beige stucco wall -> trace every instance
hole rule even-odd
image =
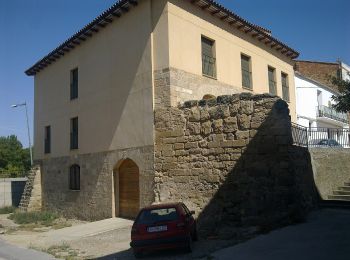
[[[252,56],[253,86],[256,93],[268,92],[267,65],[275,67],[279,95],[281,91],[281,70],[289,75],[289,81],[291,102],[289,103],[293,121],[295,117],[294,73],[291,60],[212,16],[185,1],[179,0],[145,0],[139,2],[139,5],[61,58],[40,72],[35,77],[35,116],[34,153],[35,159],[39,159],[98,152],[153,145],[153,83],[154,79],[153,71],[168,68],[174,68],[201,77],[201,34],[216,40],[217,74],[217,82],[234,88],[231,94],[242,88],[241,84],[240,53]],[[70,118],[79,116],[79,151],[70,151],[69,146]],[[70,70],[79,67],[79,99],[71,101],[69,97]],[[43,155],[44,145],[44,128],[47,124],[51,126],[51,155]],[[191,91],[191,99],[200,99],[205,91]],[[206,93],[216,95],[225,94],[221,88],[219,93]]]
[[[282,96],[281,75],[281,71],[288,74],[290,93],[290,100],[289,104],[291,112],[292,120],[296,121],[294,77],[293,61],[255,39],[245,34],[230,26],[226,23],[193,5],[189,1],[177,0],[170,0],[168,5],[169,41],[169,46],[170,50],[169,59],[170,67],[176,68],[191,73],[202,76],[201,39],[201,34],[216,41],[215,42],[217,65],[217,81],[242,89],[241,68],[240,57],[241,53],[251,56],[252,62],[253,88],[255,93],[264,93],[269,92],[268,81],[268,66],[276,67],[276,77],[277,81],[278,95]],[[198,99],[203,97],[193,92],[193,99]],[[218,93],[207,93],[209,94],[218,95]]]
[[[153,145],[152,60],[152,42],[151,33],[154,28],[157,33],[154,42],[161,46],[159,38],[164,32],[165,23],[158,22],[164,8],[164,1],[140,1],[138,6],[134,8],[79,46],[40,72],[35,77],[35,122],[34,151],[35,159],[49,158],[71,155],[76,153],[81,154]],[[70,151],[70,118],[79,117],[79,151]],[[70,70],[77,67],[79,71],[79,96],[77,100],[70,101]],[[46,125],[51,125],[51,155],[44,155],[44,129]]]

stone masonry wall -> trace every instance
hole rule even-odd
[[[98,153],[79,155],[74,155],[65,157],[46,159],[41,162],[42,180],[42,189],[43,209],[56,212],[67,217],[72,217],[85,220],[98,220],[113,217],[114,205],[117,207],[118,203],[113,201],[113,171],[120,162],[128,158],[134,161],[139,168],[140,192],[140,208],[154,203],[154,178],[153,161],[154,155],[153,146],[142,147]],[[80,191],[73,191],[69,189],[69,167],[74,164],[80,165]]]
[[[291,127],[288,105],[278,98],[267,94],[257,95],[243,93],[230,96],[220,96],[216,99],[184,102],[183,106],[155,109],[155,186],[156,202],[183,201],[192,209],[196,211],[200,233],[205,236],[214,235],[226,237],[245,233],[239,229],[248,227],[254,232],[300,220],[308,209],[314,205],[315,191],[312,178],[312,170],[307,150],[292,146]]]
[[[164,69],[154,71],[155,95],[155,108],[164,107],[175,106],[188,100],[197,99],[202,99],[204,95],[210,94],[215,96],[239,93],[243,90],[241,88],[222,83],[217,80],[204,76],[200,76],[177,69],[173,68],[166,68]]]
[[[317,187],[320,197],[324,200],[329,200],[328,196],[333,195],[333,191],[338,189],[338,187],[343,186],[345,182],[350,182],[350,149],[342,148],[337,148],[333,149],[329,148],[311,148],[310,151],[312,161],[314,176]]]

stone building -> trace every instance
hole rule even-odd
[[[259,104],[254,111],[253,96],[248,105],[243,103],[242,113],[227,115],[215,123],[203,122],[202,126],[195,120],[189,129],[197,134],[203,132],[206,137],[212,139],[207,148],[203,148],[199,140],[189,141],[185,128],[174,129],[173,137],[183,138],[181,142],[170,138],[160,149],[156,137],[158,120],[154,117],[164,109],[170,109],[188,100],[203,99],[215,100],[216,96],[247,92],[252,94],[267,93],[280,96],[288,102],[291,118],[296,121],[293,59],[299,56],[297,52],[272,36],[271,32],[247,21],[212,0],[121,0],[115,4],[27,70],[26,74],[35,77],[34,148],[35,161],[41,166],[42,184],[42,204],[44,209],[53,210],[69,216],[93,220],[115,216],[134,217],[139,208],[157,201],[176,199],[187,201],[198,210],[202,210],[216,189],[212,187],[204,199],[185,198],[173,196],[175,186],[167,186],[167,172],[173,168],[170,162],[159,163],[160,157],[178,155],[179,160],[186,160],[187,148],[213,156],[210,149],[221,151],[217,145],[224,145],[226,153],[218,154],[227,167],[233,166],[256,129],[250,132],[251,124],[257,126],[263,118],[267,118],[272,106],[269,100],[258,101],[267,103],[271,106],[259,112]],[[201,170],[194,169],[191,177],[181,175],[181,168],[175,173],[183,183],[203,174],[206,184],[218,187],[225,175],[218,173],[222,166],[206,172],[204,165]],[[232,130],[216,137],[210,136],[211,132],[226,128]],[[286,133],[287,142],[281,137],[277,138],[281,143],[290,142]],[[283,123],[289,117],[285,108]]]

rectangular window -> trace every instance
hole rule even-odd
[[[269,66],[268,68],[268,72],[269,88],[269,93],[273,95],[277,95],[277,88],[275,72],[275,68]]]
[[[288,75],[282,72],[281,74],[282,82],[282,90],[283,98],[284,100],[289,102],[290,100],[290,96],[288,80]]]
[[[70,77],[70,98],[71,100],[79,98],[78,97],[78,68],[71,70]]]
[[[201,40],[202,46],[202,74],[209,77],[216,78],[216,63],[215,52],[214,47],[215,43],[214,41],[202,36]]]
[[[44,147],[44,152],[45,154],[49,154],[51,151],[51,128],[50,126],[46,126],[45,128],[45,132]]]
[[[72,165],[70,168],[69,182],[69,186],[70,190],[80,191],[80,166],[78,165]]]
[[[70,148],[71,150],[78,149],[78,117],[74,118],[72,118],[71,121],[70,140]]]
[[[241,54],[241,61],[242,79],[242,84],[243,88],[247,88],[247,89],[251,90],[253,89],[252,84],[252,77],[251,62],[251,58],[248,56]]]

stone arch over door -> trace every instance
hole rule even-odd
[[[118,166],[114,172],[114,184],[115,198],[115,206],[117,210],[117,216],[124,218],[135,218],[140,208],[140,197],[139,178],[140,180],[139,168],[133,160],[129,159],[126,159],[119,163],[118,162],[119,168]]]

